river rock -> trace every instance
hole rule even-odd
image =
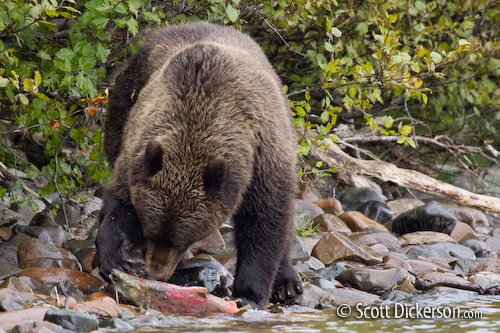
[[[0,259],[0,281],[16,274],[20,272],[22,270],[18,267],[13,265],[9,262],[3,259]]]
[[[336,231],[348,235],[351,233],[351,230],[339,217],[332,214],[325,213],[316,217],[313,221],[313,226],[317,231],[322,232],[327,232]]]
[[[412,271],[412,266],[405,260],[399,257],[392,255],[386,255],[383,259],[383,263],[390,266],[394,267],[398,267],[403,269],[407,271]]]
[[[500,289],[500,274],[489,272],[478,272],[468,277],[468,280],[473,283],[476,284],[480,285],[484,290],[490,290],[494,288],[499,289]]]
[[[14,323],[20,323],[26,321],[30,321],[43,322],[45,313],[47,312],[49,308],[45,306],[37,306],[34,307],[5,312],[0,312],[0,327],[7,325],[11,325]]]
[[[311,254],[311,250],[307,247],[299,236],[294,236],[293,239],[291,248],[290,253],[290,257],[292,260],[295,259],[301,259],[308,258]]]
[[[357,188],[352,186],[343,192],[340,200],[342,204],[344,211],[354,211],[364,203],[368,201],[374,201],[385,202],[386,198],[382,194],[375,191],[369,188],[365,187]]]
[[[311,202],[300,200],[294,200],[294,206],[295,216],[294,221],[296,226],[303,226],[308,224],[318,216],[325,212],[319,207]]]
[[[50,243],[60,247],[70,238],[68,233],[64,229],[63,227],[57,224],[52,216],[48,211],[43,211],[36,214],[30,222],[29,228],[33,228],[36,233],[36,227],[41,227],[46,230],[50,237],[51,241]],[[21,231],[35,238],[41,238],[30,234],[29,232]]]
[[[114,332],[122,332],[133,331],[134,327],[126,322],[119,318],[107,318],[105,319],[100,321],[99,324],[99,328],[103,328]]]
[[[342,283],[350,285],[358,289],[380,295],[388,291],[393,289],[393,287],[403,282],[406,278],[407,274],[404,270],[397,268],[379,269],[381,268],[352,268],[341,273],[335,278]]]
[[[468,207],[444,205],[444,208],[455,216],[458,220],[463,222],[474,228],[478,225],[482,225],[489,226],[489,221],[486,215],[481,211],[477,209]]]
[[[458,243],[465,246],[471,249],[477,257],[491,257],[495,256],[495,254],[485,242],[478,239],[474,237],[468,237],[463,239]]]
[[[402,246],[418,245],[429,244],[433,244],[443,242],[447,242],[456,243],[454,239],[448,235],[443,233],[431,231],[418,231],[410,233],[403,235],[399,238]]]
[[[339,233],[334,231],[327,234],[319,241],[313,249],[312,254],[326,265],[328,266],[337,261],[344,260],[349,260],[360,261],[367,264],[373,264],[380,263],[382,260],[380,256],[372,250],[362,245],[356,243]]]
[[[297,297],[297,301],[304,303],[307,307],[314,308],[322,308],[328,306],[334,306],[334,297],[328,292],[315,285],[309,283],[304,285],[303,293]]]
[[[469,237],[477,237],[476,233],[474,231],[471,226],[463,222],[459,221],[458,221],[453,229],[453,230],[450,235],[451,238],[458,242],[464,238]]]
[[[365,231],[365,229],[380,229],[378,230],[388,231],[386,227],[379,223],[367,217],[361,213],[357,211],[347,211],[339,216],[345,223],[353,232],[360,231]]]
[[[45,313],[44,320],[62,326],[63,328],[77,332],[88,332],[92,331],[97,330],[99,326],[99,322],[94,316],[80,312],[51,308]]]
[[[40,267],[58,267],[76,270],[80,269],[81,266],[76,257],[69,251],[64,249],[34,238],[30,238],[20,242],[17,253],[20,268],[26,268],[35,266]]]
[[[68,281],[78,289],[87,294],[103,290],[104,288],[103,282],[97,278],[87,273],[63,268],[51,267],[30,267],[23,270],[16,275],[18,277],[26,276],[43,284],[56,284],[60,282]]]
[[[0,227],[6,227],[14,225],[18,220],[20,218],[18,214],[14,211],[6,207],[2,206],[0,206]]]
[[[475,260],[476,257],[473,251],[467,247],[459,244],[448,242],[443,243],[438,243],[427,245],[418,245],[409,247],[409,249],[406,255],[410,258],[427,257],[449,258],[466,259]]]
[[[0,227],[0,242],[6,241],[11,237],[12,233],[12,228],[10,227]]]
[[[381,254],[382,253],[386,253],[390,252],[388,248],[387,248],[384,244],[378,243],[371,246],[370,247],[371,249],[377,253]]]
[[[201,286],[206,288],[208,293],[211,293],[221,297],[229,296],[229,286],[233,284],[234,278],[226,268],[219,262],[209,255],[204,254],[200,254],[186,261],[182,266],[177,268],[168,282],[179,285],[188,286]]]
[[[484,242],[488,245],[493,252],[499,254],[500,252],[500,238],[498,237],[494,237],[488,236],[484,238]]]
[[[391,230],[397,234],[401,235],[417,231],[433,231],[445,233],[449,235],[457,222],[456,218],[442,207],[441,204],[435,201],[431,201],[423,206],[414,209],[401,214],[395,218],[393,220],[391,224]]]
[[[332,294],[335,300],[335,306],[339,306],[345,304],[351,306],[356,306],[357,304],[368,305],[378,301],[379,300],[379,296],[366,292],[351,288],[345,287],[343,288],[337,288],[328,291]]]
[[[346,265],[343,263],[335,263],[329,266],[318,270],[317,274],[325,279],[330,281],[335,279],[338,274],[339,274],[347,269]]]
[[[496,258],[478,258],[476,261],[474,266],[470,271],[471,274],[485,271],[500,274],[500,259]]]
[[[294,267],[297,272],[306,272],[317,271],[323,268],[325,268],[325,266],[321,261],[314,257],[309,257],[309,259],[305,260],[300,260],[296,263],[295,263]]]
[[[415,259],[409,259],[406,261],[411,267],[410,272],[417,276],[422,275],[420,274],[431,272],[435,272],[438,270],[435,264],[432,263],[427,261]]]
[[[330,198],[323,199],[313,202],[323,210],[325,214],[331,214],[337,216],[343,213],[344,211],[342,207],[342,205],[339,200],[330,197]]]
[[[398,216],[403,213],[414,209],[421,206],[425,205],[426,204],[422,201],[418,199],[412,198],[401,198],[387,202],[388,207],[390,208],[393,213],[393,217]]]
[[[0,259],[4,260],[9,263],[15,266],[19,266],[17,255],[18,244],[8,241],[10,242],[0,242]]]
[[[401,249],[400,240],[392,234],[386,231],[372,230],[374,231],[365,231],[352,233],[349,237],[355,242],[360,243],[366,246],[371,246],[375,244],[380,243],[386,246],[389,251],[397,251]]]
[[[461,289],[479,291],[480,288],[479,285],[472,283],[463,278],[451,273],[441,272],[431,272],[423,274],[421,277],[417,278],[415,285],[417,289],[424,290],[428,290],[434,288],[438,286],[443,286]]]
[[[377,201],[367,201],[360,206],[356,210],[360,212],[364,215],[371,219],[376,221],[384,225],[386,225],[391,222],[393,216],[393,212],[388,206],[388,205],[383,202]]]

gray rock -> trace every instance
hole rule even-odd
[[[476,238],[468,237],[463,239],[458,243],[465,246],[471,249],[477,257],[481,258],[482,257],[491,257],[495,256],[495,254],[491,249],[486,242],[483,241]]]
[[[17,255],[18,244],[8,241],[10,242],[0,242],[0,259],[4,260],[12,265],[17,266],[19,265]]]
[[[306,225],[310,223],[318,216],[325,213],[322,209],[313,203],[302,200],[294,200],[294,213],[295,211],[294,224],[297,226],[302,226]]]
[[[473,251],[467,247],[454,243],[446,242],[444,243],[438,243],[427,245],[418,245],[411,247],[407,253],[407,258],[430,257],[449,258],[466,259],[475,260],[476,257]]]
[[[354,268],[343,271],[335,278],[342,283],[350,285],[361,290],[381,295],[386,292],[392,290],[394,286],[403,282],[406,278],[407,274],[403,269],[397,268],[382,269],[372,268]]]
[[[344,288],[337,288],[329,290],[335,299],[335,305],[348,304],[346,305],[354,306],[360,303],[363,305],[371,304],[379,300],[379,296],[362,291],[351,288],[346,287]]]
[[[109,329],[113,331],[118,332],[130,331],[134,329],[134,326],[131,325],[119,318],[109,318],[102,320],[99,324],[99,328],[104,328]]]
[[[393,303],[397,303],[406,300],[410,299],[412,296],[411,294],[398,290],[392,290],[387,293],[381,296],[381,298],[383,301],[382,303],[388,302]]]
[[[324,290],[319,287],[311,284],[304,285],[303,293],[297,297],[297,301],[304,303],[307,307],[316,308],[330,307],[334,305],[334,297],[328,292]]]
[[[9,262],[3,259],[0,259],[0,280],[2,280],[14,275],[20,272],[22,270],[17,266],[13,265]]]
[[[294,236],[292,245],[290,253],[290,258],[293,260],[298,259],[302,259],[310,257],[313,248],[309,249],[308,249],[302,241],[300,237],[296,236]]]
[[[46,313],[44,317],[44,321],[48,321],[61,326],[67,329],[78,332],[89,332],[98,329],[99,325],[98,320],[94,316],[87,314],[78,312],[51,308]]]
[[[336,263],[324,268],[317,271],[318,275],[328,280],[332,280],[336,278],[336,276],[347,269],[346,265],[343,263]]]
[[[401,235],[417,231],[433,231],[445,233],[449,235],[452,232],[457,220],[453,215],[443,208],[441,204],[436,201],[431,201],[425,205],[406,212],[401,214],[392,220],[391,229],[394,233]]]
[[[306,260],[301,261],[299,260],[294,266],[295,270],[298,272],[304,272],[317,271],[323,268],[325,268],[325,266],[321,261],[314,257],[310,257]]]
[[[352,233],[349,237],[354,241],[362,244],[366,246],[371,246],[375,244],[380,243],[384,245],[391,251],[397,251],[401,249],[400,240],[392,234],[385,231],[374,230],[372,231],[365,231]]]
[[[0,206],[0,227],[12,226],[13,225],[20,219],[19,215],[14,211],[6,207],[2,206]]]
[[[2,300],[0,303],[0,311],[11,311],[21,309],[24,307],[22,305],[12,300],[9,300],[5,299],[7,300]]]

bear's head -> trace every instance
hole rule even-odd
[[[163,149],[159,142],[151,140],[147,144],[144,152],[137,157],[130,175],[130,191],[131,199],[142,226],[144,236],[147,240],[146,257],[146,271],[159,279],[167,280],[173,273],[179,261],[187,249],[195,242],[201,240],[218,229],[227,217],[226,206],[234,204],[233,200],[224,194],[227,190],[227,183],[226,179],[228,164],[225,158],[197,156],[195,152],[191,152],[184,150],[182,154],[175,150],[177,154],[172,153],[170,149]]]

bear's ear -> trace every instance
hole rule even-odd
[[[144,172],[146,177],[150,177],[152,176],[162,169],[162,162],[163,154],[160,144],[152,140],[148,142],[145,152],[144,157]]]
[[[204,178],[204,185],[206,190],[210,192],[219,191],[221,188],[225,177],[227,165],[227,161],[222,157],[218,157],[211,160],[208,164],[205,171]]]

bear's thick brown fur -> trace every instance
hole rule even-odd
[[[167,27],[146,41],[142,48],[119,78],[111,92],[105,126],[105,148],[114,172],[105,196],[97,242],[100,271],[105,278],[113,267],[130,272],[131,264],[125,260],[127,251],[144,249],[147,273],[164,280],[169,278],[182,255],[190,245],[212,233],[226,220],[233,216],[238,259],[233,295],[244,299],[257,308],[264,308],[274,286],[273,299],[292,297],[302,291],[301,282],[290,263],[289,255],[296,176],[294,142],[288,102],[279,79],[259,47],[252,39],[233,29],[204,23]]]

